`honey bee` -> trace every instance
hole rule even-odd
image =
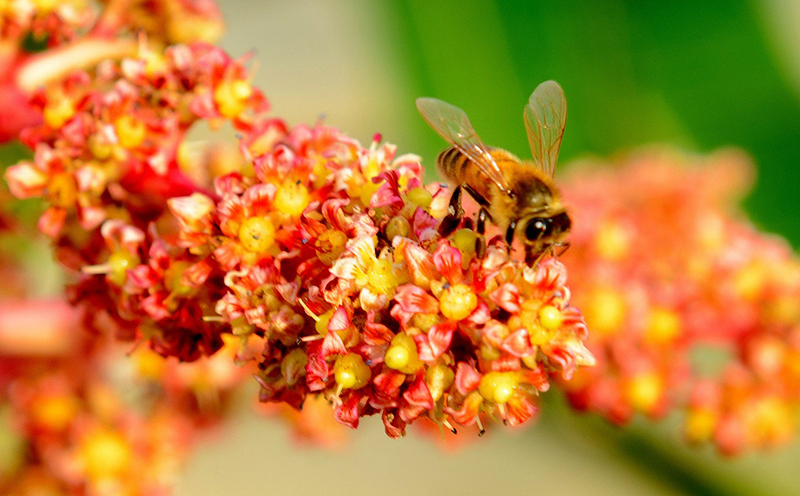
[[[437,168],[440,174],[455,186],[446,216],[439,227],[443,237],[451,234],[459,224],[464,213],[461,207],[461,191],[466,190],[480,206],[476,229],[482,236],[487,218],[505,231],[505,240],[510,246],[516,236],[524,242],[526,261],[529,265],[555,247],[567,247],[566,238],[572,224],[553,179],[554,172],[566,122],[566,101],[562,88],[554,81],[546,81],[538,86],[531,95],[523,113],[528,138],[534,161],[523,161],[506,150],[486,146],[477,135],[464,111],[441,100],[430,98],[420,98],[416,100],[418,110],[431,127],[451,145],[437,156]]]

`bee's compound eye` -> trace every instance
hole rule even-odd
[[[525,233],[527,240],[532,241],[537,240],[544,236],[548,228],[549,223],[549,219],[541,218],[532,218],[528,223],[526,227]]]

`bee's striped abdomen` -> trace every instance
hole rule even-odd
[[[456,148],[451,146],[441,152],[437,158],[437,165],[440,175],[455,186],[466,184],[470,185],[472,189],[488,200],[492,198],[490,191],[494,184],[467,155],[461,152]]]
[[[481,180],[481,175],[474,163],[464,154],[454,147],[449,147],[441,152],[437,158],[437,165],[440,173],[443,177],[456,185],[465,183],[470,184],[480,184]]]

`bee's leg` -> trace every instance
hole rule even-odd
[[[482,258],[485,253],[486,248],[484,236],[485,230],[485,224],[487,219],[493,221],[488,211],[489,203],[487,199],[468,184],[461,185],[473,198],[481,207],[478,214],[476,232],[480,235],[476,240],[476,253],[479,258]]]
[[[486,208],[482,206],[479,211],[478,215],[476,231],[479,235],[476,239],[476,244],[475,248],[478,258],[483,258],[486,250],[486,246],[484,234],[485,232],[485,225],[487,218],[492,220]]]
[[[442,220],[438,229],[439,233],[442,237],[446,237],[453,233],[458,226],[464,214],[461,203],[462,186],[458,186],[454,190],[451,196],[449,203],[447,215]]]
[[[556,257],[559,257],[565,253],[571,245],[571,243],[569,242],[566,242],[562,243],[558,243],[557,245],[559,248],[558,252],[556,253]]]

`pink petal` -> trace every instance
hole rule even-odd
[[[326,335],[323,341],[321,354],[323,358],[327,359],[329,357],[333,355],[347,355],[347,349],[338,333],[330,330]]]
[[[349,316],[344,306],[339,306],[333,313],[328,323],[327,328],[330,335],[330,331],[343,331],[350,328],[352,324]]]
[[[519,289],[514,285],[509,283],[505,283],[492,292],[489,296],[491,300],[501,308],[512,314],[519,313],[520,309],[519,296]]]
[[[437,358],[443,354],[449,347],[452,340],[453,333],[456,327],[455,323],[448,321],[432,326],[428,333],[429,342],[434,355]]]
[[[504,339],[500,348],[514,356],[519,358],[528,356],[534,353],[534,349],[530,341],[530,337],[526,329],[520,329]]]
[[[414,313],[438,313],[439,309],[439,301],[426,291],[419,287],[410,284],[406,284],[399,287],[394,299],[404,311]]]
[[[448,242],[443,241],[434,254],[434,263],[440,274],[452,285],[457,284],[462,282],[462,259],[460,251],[457,248],[450,246]]]
[[[465,395],[478,388],[482,376],[474,367],[463,362],[459,362],[457,366],[455,377],[455,384],[456,388],[460,394]]]

